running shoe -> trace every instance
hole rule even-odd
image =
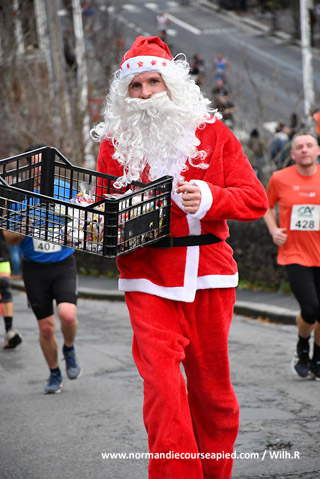
[[[18,333],[11,329],[6,333],[5,342],[3,348],[6,349],[12,349],[19,345],[22,341],[22,336]]]
[[[320,361],[315,362],[311,361],[310,364],[310,370],[311,376],[315,379],[320,379]]]
[[[299,376],[304,378],[308,376],[310,368],[310,363],[309,354],[307,350],[300,350],[298,349],[296,354],[291,363],[293,371],[297,373]]]
[[[63,355],[66,362],[66,371],[68,378],[72,380],[77,378],[82,374],[82,370],[80,366],[76,356],[75,349],[71,351],[66,351],[64,347],[63,348]]]
[[[51,373],[49,379],[48,378],[48,383],[44,389],[44,394],[49,394],[60,393],[62,388],[62,376],[59,374],[55,373]]]

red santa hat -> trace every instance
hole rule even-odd
[[[138,75],[139,74],[148,71],[156,71],[161,72],[169,68],[173,64],[173,59],[170,51],[167,45],[157,36],[151,37],[138,36],[136,39],[130,49],[125,54],[120,64],[120,79],[121,79],[130,74]]]

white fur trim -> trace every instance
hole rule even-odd
[[[197,212],[193,214],[189,213],[186,213],[189,222],[191,218],[197,219],[199,221],[204,218],[204,217],[211,207],[213,199],[212,196],[211,191],[208,185],[205,181],[199,180],[191,180],[190,183],[196,185],[200,188],[201,192],[201,201],[200,206]],[[182,205],[182,195],[174,192],[172,192],[171,196],[173,200],[178,205],[181,210],[185,212],[184,208]],[[194,233],[190,232],[190,234],[201,234],[201,230],[199,233]]]
[[[172,189],[171,196],[172,199],[183,212],[184,210],[184,208],[181,203],[182,201],[182,197],[181,193],[176,193],[176,191]]]
[[[201,235],[201,224],[199,220],[193,216],[191,215],[187,215],[187,219],[189,228],[189,235]]]
[[[119,75],[121,79],[130,74],[138,75],[137,74],[149,71],[159,71],[157,72],[166,71],[173,65],[173,61],[168,59],[159,57],[151,56],[140,56],[136,57],[133,57],[123,62],[120,68],[120,73]]]
[[[197,278],[197,283],[195,288],[189,289],[186,285],[183,287],[165,287],[157,285],[146,279],[119,279],[119,291],[138,291],[177,301],[193,302],[195,297],[196,291],[200,289],[230,288],[238,286],[238,273],[232,275],[212,275],[200,277]],[[199,248],[197,247],[188,247],[191,248]]]
[[[180,287],[168,287],[160,286],[144,278],[132,279],[119,279],[118,285],[120,291],[139,291],[174,300],[180,301],[191,302],[194,300],[197,287],[197,274],[199,259],[199,246],[187,247],[187,252],[185,270],[184,285]]]
[[[176,301],[193,302],[195,297],[195,290],[191,291],[186,290],[185,287],[165,287],[157,285],[148,280],[144,279],[119,279],[118,287],[120,291],[129,292],[133,291],[138,292],[142,292],[153,295]]]
[[[198,277],[197,285],[197,289],[223,288],[236,287],[238,284],[238,272],[233,275],[210,275]]]

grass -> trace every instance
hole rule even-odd
[[[257,281],[251,282],[247,280],[239,280],[239,282],[238,289],[243,290],[261,291],[268,292],[276,292],[278,291],[282,293],[290,295],[292,294],[290,286],[288,282],[284,281],[279,285],[273,283],[269,283],[261,281]]]

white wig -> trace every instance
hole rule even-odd
[[[212,123],[221,116],[217,111],[210,108],[210,100],[204,97],[201,91],[189,74],[190,68],[184,56],[181,60],[175,59],[167,70],[160,72],[168,91],[159,93],[146,100],[130,98],[128,92],[129,85],[135,76],[131,73],[120,80],[119,70],[114,74],[109,93],[106,98],[104,112],[104,120],[91,130],[91,135],[94,141],[100,142],[108,138],[113,144],[115,151],[113,158],[123,166],[124,173],[118,182],[118,187],[127,184],[134,180],[141,180],[141,175],[147,165],[150,169],[149,176],[151,180],[156,177],[159,164],[163,173],[169,174],[168,165],[174,163],[176,167],[175,175],[178,171],[184,171],[188,168],[188,164],[202,168],[208,167],[203,161],[206,157],[206,153],[197,149],[200,143],[195,134],[196,129],[205,127],[205,123]]]

